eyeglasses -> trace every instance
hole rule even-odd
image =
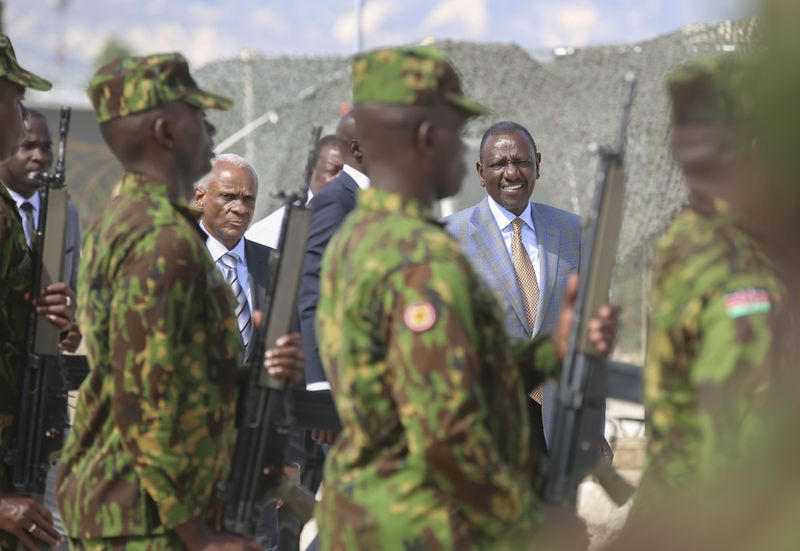
[[[510,166],[516,167],[519,170],[527,169],[533,166],[533,162],[529,160],[510,160],[506,161],[496,162],[489,165],[489,168],[494,171],[499,172],[503,171]]]

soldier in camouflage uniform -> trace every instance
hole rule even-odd
[[[11,494],[11,471],[3,461],[13,440],[13,424],[19,404],[23,369],[25,365],[26,343],[30,306],[26,296],[30,289],[32,263],[16,204],[4,186],[0,184],[0,551],[15,550],[18,541],[31,550],[38,549],[35,542],[52,546],[60,540],[53,526],[51,514],[44,506],[31,498]],[[26,88],[49,90],[51,86],[49,82],[24,69],[18,64],[10,39],[0,34],[0,161],[12,156],[23,137],[23,107],[21,102]],[[72,292],[62,282],[47,287],[45,295],[37,299],[38,311],[64,330],[72,323]]]
[[[213,530],[216,486],[227,478],[234,445],[238,358],[242,352],[231,290],[210,258],[197,222],[201,213],[188,209],[194,183],[211,168],[213,126],[205,118],[204,108],[227,109],[232,101],[197,88],[185,59],[177,53],[113,61],[96,71],[88,89],[104,138],[125,169],[118,192],[101,219],[87,231],[79,274],[80,319],[92,371],[82,387],[73,426],[63,453],[57,493],[65,529],[73,549],[173,550],[178,549],[259,549],[238,536]],[[278,347],[268,350],[266,364],[271,374],[293,378],[303,373],[298,334],[279,338]]]
[[[726,458],[734,460],[750,446],[746,443],[758,428],[753,413],[775,373],[770,354],[777,344],[771,323],[781,312],[786,292],[756,233],[758,223],[753,217],[757,201],[772,202],[754,143],[751,125],[750,63],[746,58],[723,57],[698,61],[675,70],[667,79],[673,112],[672,152],[686,176],[690,192],[690,205],[669,228],[658,247],[645,374],[645,403],[647,410],[648,462],[637,507],[647,508],[650,496],[657,500],[661,489],[686,487],[694,477],[707,475],[706,469],[719,469]]]
[[[324,496],[317,512],[323,549],[491,549],[534,527],[541,515],[532,491],[533,462],[525,397],[544,377],[557,374],[565,346],[572,305],[562,319],[557,337],[509,345],[493,294],[480,281],[454,239],[444,231],[430,210],[434,201],[457,193],[464,172],[463,147],[459,134],[470,117],[487,113],[485,108],[463,95],[459,77],[444,55],[433,47],[409,47],[375,51],[357,56],[353,63],[353,93],[357,131],[369,164],[372,187],[359,196],[358,203],[328,247],[323,262],[316,325],[322,358],[344,428],[326,463]],[[614,310],[607,306],[603,320],[592,320],[592,339],[602,351],[609,349]]]

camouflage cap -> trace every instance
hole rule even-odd
[[[744,122],[752,117],[754,108],[752,81],[752,62],[749,57],[738,55],[726,55],[699,59],[681,66],[671,72],[667,78],[667,86],[672,106],[672,119],[674,124],[703,123],[732,124]]]
[[[203,109],[211,108],[225,110],[231,107],[233,103],[231,99],[205,91],[199,88],[190,73],[187,61],[181,54],[175,53],[149,55],[144,57],[130,57],[118,59],[107,64],[97,70],[90,80],[87,92],[100,123],[156,108],[177,101],[182,101]]]
[[[357,55],[353,61],[353,100],[355,104],[370,103],[393,105],[428,105],[443,101],[462,109],[472,116],[487,114],[491,111],[463,94],[461,79],[450,61],[441,51],[432,46],[408,46],[375,50]]]
[[[0,34],[0,77],[26,88],[30,88],[35,90],[46,91],[52,89],[52,84],[48,81],[26,70],[20,66],[17,60],[10,38],[4,34]]]

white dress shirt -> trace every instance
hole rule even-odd
[[[524,222],[521,233],[522,243],[532,263],[540,290],[537,311],[541,311],[542,306],[543,272],[539,256],[538,242],[532,216],[532,204],[528,203],[527,207],[519,216]],[[513,264],[511,247],[513,232],[512,222],[517,216],[498,204],[491,196],[487,196],[490,209],[500,230],[506,249]]]
[[[7,190],[16,203],[20,216],[24,220],[25,216],[26,216],[21,207],[24,202],[28,202],[32,205],[33,227],[38,230],[39,213],[41,204],[40,201],[40,194],[37,192],[33,193],[29,198],[26,198],[20,194],[8,187],[6,187]],[[27,225],[23,222],[23,228],[28,245],[30,246],[32,241],[32,236],[29,236],[27,230]]]
[[[285,215],[286,207],[282,206],[264,218],[252,225],[244,234],[247,239],[277,250],[279,245],[283,219]]]
[[[342,169],[344,173],[348,174],[356,183],[362,190],[369,188],[370,184],[369,178],[363,173],[348,164],[344,164]]]
[[[286,209],[284,205],[264,218],[252,225],[245,233],[245,237],[250,240],[277,250],[279,246],[283,221]],[[366,175],[345,163],[343,171],[352,177],[361,189],[365,189],[369,187],[369,179]],[[306,205],[313,197],[313,193],[309,190]]]
[[[229,252],[237,256],[239,260],[237,264],[237,278],[247,298],[251,314],[253,313],[254,307],[249,280],[249,275],[244,247],[244,239],[240,239],[233,249],[228,250],[226,246],[221,243],[209,233],[201,220],[199,223],[201,228],[208,236],[206,242],[206,246],[215,264],[222,274],[223,278],[226,278],[228,269],[220,260],[223,255]]]

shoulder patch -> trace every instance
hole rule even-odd
[[[404,321],[409,330],[416,332],[424,332],[431,328],[436,323],[436,311],[434,307],[430,302],[424,301],[418,301],[407,306],[404,313]]]
[[[768,313],[771,308],[769,293],[763,289],[750,288],[735,291],[726,295],[724,300],[727,314],[734,319],[745,316],[757,314]]]

